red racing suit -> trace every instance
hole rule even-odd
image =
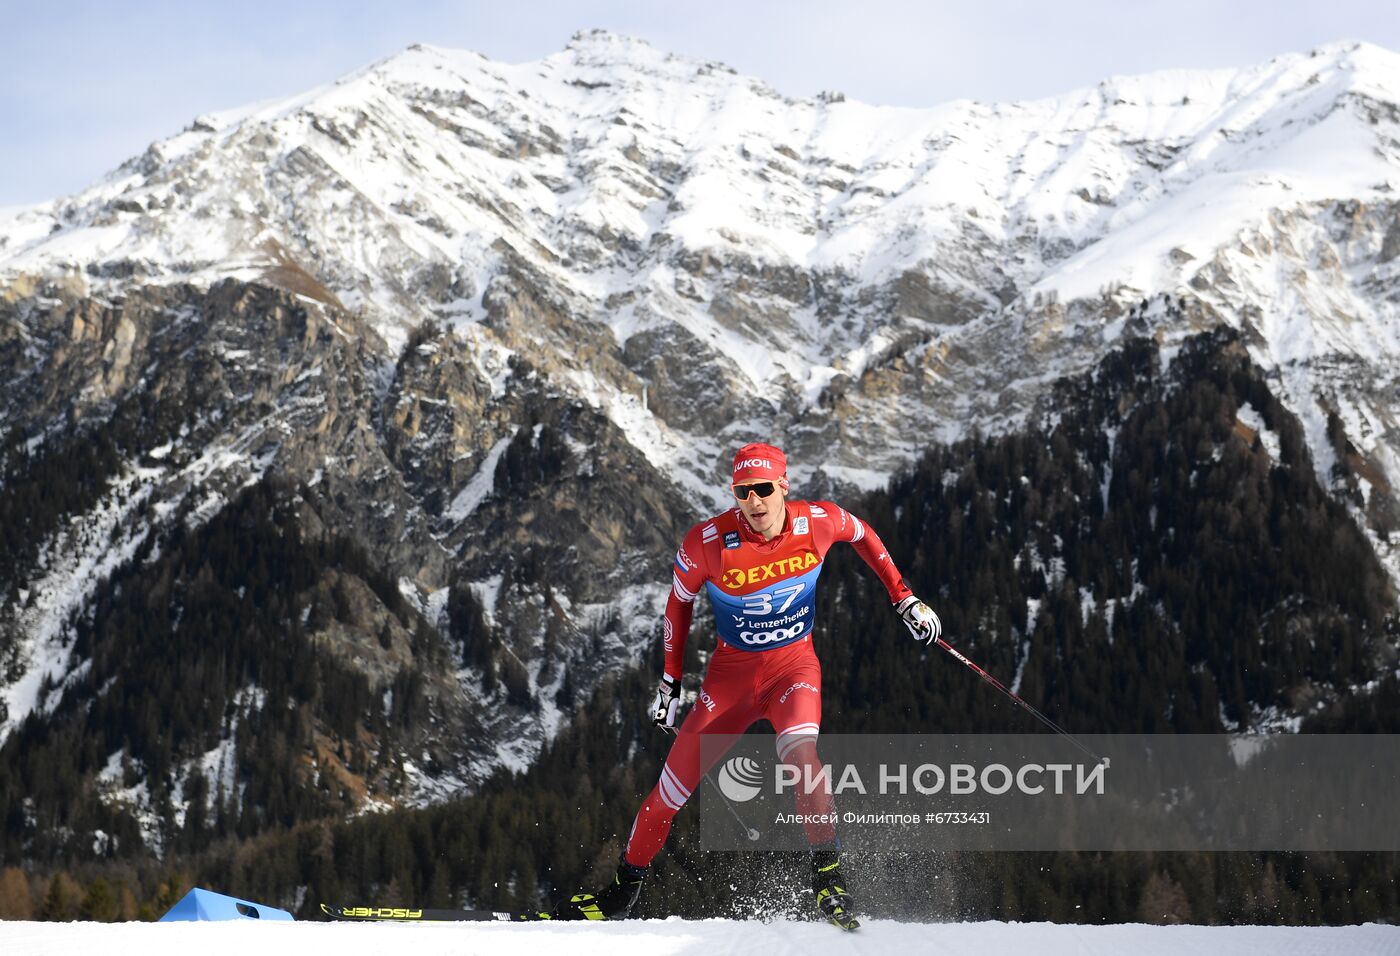
[[[858,518],[831,502],[787,501],[783,531],[767,542],[754,531],[737,507],[693,527],[675,556],[672,588],[664,620],[665,674],[679,681],[695,599],[703,588],[709,593],[719,639],[701,687],[699,698],[683,721],[657,783],[637,813],[624,856],[629,864],[646,867],[664,843],[675,814],[685,803],[708,766],[701,766],[700,734],[738,735],[759,719],[768,719],[775,729],[778,758],[785,763],[817,768],[816,743],[821,714],[821,668],[812,646],[816,585],[826,554],[835,542],[849,542],[880,578],[894,604],[911,594],[877,535]],[[797,787],[798,812],[807,817],[826,815],[831,806],[830,793],[805,794]],[[807,838],[814,846],[833,842],[836,835],[832,824],[808,823]]]

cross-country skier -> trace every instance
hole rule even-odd
[[[775,727],[778,758],[788,765],[819,768],[816,747],[821,715],[820,666],[813,648],[816,585],[826,553],[837,542],[849,542],[881,580],[898,614],[917,638],[931,642],[942,632],[937,614],[912,594],[873,529],[832,502],[788,501],[787,462],[782,451],[769,444],[747,444],[734,455],[731,484],[737,507],[693,526],[675,555],[672,587],[664,617],[665,670],[649,711],[655,724],[670,731],[676,727],[684,654],[695,599],[703,587],[709,594],[719,638],[697,701],[681,724],[658,781],[639,810],[612,883],[597,894],[580,894],[556,911],[555,918],[621,919],[627,916],[638,897],[650,863],[664,843],[674,818],[709,767],[701,765],[700,734],[738,735],[764,717]],[[840,844],[832,823],[806,823],[806,835],[811,848],[812,883],[819,909],[830,921],[849,929],[856,925],[853,905],[840,870]],[[826,817],[831,806],[830,792],[804,793],[798,788],[798,812],[808,819]]]

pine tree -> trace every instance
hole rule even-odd
[[[81,887],[66,872],[60,871],[54,874],[50,881],[44,900],[39,909],[38,918],[44,921],[71,921],[76,917],[78,904],[83,895]]]
[[[107,881],[99,875],[88,886],[79,909],[79,918],[86,921],[110,922],[117,918],[118,900]]]
[[[29,920],[34,918],[34,906],[29,881],[18,867],[9,867],[0,872],[0,920]]]

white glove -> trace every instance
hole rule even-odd
[[[917,640],[932,643],[941,636],[941,621],[933,610],[915,596],[910,595],[898,603],[895,608],[910,631]]]
[[[679,706],[680,683],[664,674],[650,706],[649,716],[657,726],[667,730],[675,730]]]

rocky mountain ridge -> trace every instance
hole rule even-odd
[[[1342,308],[1370,330],[1385,328],[1384,298],[1352,280],[1366,266],[1385,284],[1396,161],[1400,57],[1367,44],[1338,45],[1244,69],[1117,78],[1050,100],[1004,105],[957,102],[923,111],[873,107],[842,99],[794,100],[719,65],[666,55],[637,40],[591,32],[539,63],[511,65],[421,45],[295,99],[202,117],[84,193],[0,222],[0,272],[68,275],[90,289],[183,279],[265,281],[358,311],[396,349],[420,322],[434,318],[498,360],[525,349],[563,388],[604,410],[686,487],[708,493],[721,447],[761,425],[792,434],[803,470],[874,487],[921,444],[875,409],[894,403],[904,421],[943,438],[1023,414],[1043,364],[1086,366],[1122,330],[1100,316],[1160,292],[1198,298],[1232,324],[1274,292],[1220,279],[1248,265],[1251,283],[1364,254],[1348,271],[1324,277],[1324,297],[1287,310],[1311,327]],[[1319,234],[1348,208],[1370,222],[1347,240]],[[1009,356],[996,341],[1012,329],[1031,354]],[[1272,353],[1286,352],[1291,336],[1264,329]],[[710,419],[695,417],[691,395],[703,385]],[[833,420],[865,419],[861,434],[841,434]],[[1354,350],[1356,337],[1317,343],[1331,351]],[[1068,307],[1092,302],[1091,328]]]

